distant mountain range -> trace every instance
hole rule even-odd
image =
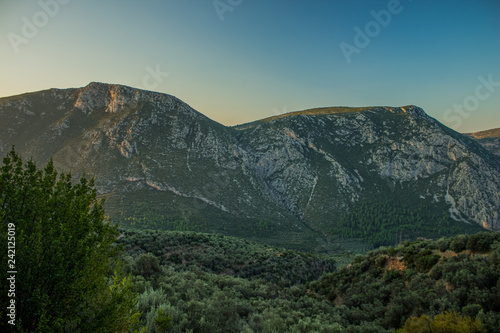
[[[75,178],[83,173],[96,176],[96,186],[100,195],[107,199],[107,211],[113,220],[134,227],[216,232],[259,240],[272,244],[319,252],[332,250],[350,239],[375,245],[391,244],[405,238],[434,237],[481,229],[500,230],[500,179],[499,130],[463,135],[443,125],[416,106],[351,108],[347,107],[320,108],[291,113],[233,127],[224,126],[208,118],[174,96],[122,86],[94,82],[83,88],[58,90],[53,89],[0,99],[0,154],[5,155],[13,144],[24,158],[31,157],[42,165],[52,157],[59,170],[71,171]]]
[[[500,157],[500,128],[466,134],[474,139],[484,147],[496,155]]]

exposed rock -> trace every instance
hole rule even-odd
[[[116,85],[92,83],[81,89],[51,90],[0,99],[0,153],[5,154],[14,143],[18,151],[44,164],[52,156],[57,167],[79,175],[83,172],[97,176],[96,185],[100,193],[111,198],[107,208],[113,216],[139,204],[135,193],[161,193],[167,201],[147,207],[159,214],[178,214],[186,216],[207,206],[231,216],[237,224],[246,219],[270,221],[283,230],[327,229],[335,216],[352,208],[362,197],[382,195],[397,188],[405,190],[417,200],[426,200],[430,206],[447,203],[450,214],[458,223],[471,222],[492,230],[500,230],[500,159],[466,136],[455,132],[441,124],[416,106],[351,108],[346,107],[314,109],[270,118],[235,127],[226,127],[207,118],[173,96]],[[132,209],[124,213],[144,218],[147,210]]]

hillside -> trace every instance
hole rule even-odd
[[[288,286],[309,282],[317,279],[324,273],[329,273],[335,271],[336,265],[335,261],[329,257],[293,251],[281,248],[276,248],[242,239],[220,235],[189,232],[139,230],[133,229],[123,229],[122,234],[116,243],[124,246],[125,255],[134,258],[142,256],[144,260],[156,257],[162,265],[174,267],[178,271],[190,270],[194,267],[208,273],[224,276],[231,276],[254,280],[260,279]]]
[[[400,239],[432,238],[485,229],[500,230],[500,159],[468,137],[445,127],[416,106],[351,108],[339,107],[308,110],[271,118],[236,127],[226,127],[208,118],[173,96],[121,86],[94,82],[83,88],[59,90],[54,89],[0,99],[0,152],[3,156],[13,144],[24,157],[31,156],[42,165],[52,156],[57,169],[70,170],[76,179],[83,173],[96,176],[96,186],[100,195],[107,199],[106,208],[112,219],[125,227],[221,233],[300,250],[328,253],[338,252],[339,248],[361,248],[394,244]]]
[[[482,233],[432,241],[424,240],[405,243],[397,247],[382,248],[365,256],[359,254],[352,263],[336,272],[322,275],[319,280],[301,284],[294,282],[298,270],[307,269],[307,261],[313,268],[318,266],[314,263],[324,262],[325,258],[293,252],[283,256],[283,250],[226,237],[192,233],[153,232],[143,233],[134,231],[123,236],[119,241],[128,248],[125,270],[134,274],[133,280],[139,295],[138,308],[143,312],[141,323],[154,333],[157,328],[154,318],[168,313],[171,333],[189,331],[202,332],[394,332],[405,324],[406,320],[425,316],[449,325],[457,325],[467,332],[483,332],[479,330],[467,330],[467,323],[484,328],[486,332],[496,332],[500,324],[500,296],[497,284],[500,274],[500,237],[498,233]],[[254,269],[245,274],[234,271],[235,261],[246,262]],[[216,252],[220,253],[243,245],[244,250],[226,254],[223,261],[212,255]],[[155,254],[137,253],[138,243],[156,248]],[[170,259],[176,253],[191,257],[175,261]],[[209,259],[194,254],[207,249]],[[213,271],[209,262],[218,267]],[[211,248],[214,244],[219,244],[219,249]],[[309,256],[310,260],[302,261]]]
[[[352,319],[355,324],[370,322],[386,328],[402,326],[407,318],[425,315],[433,317],[445,311],[456,311],[470,317],[478,317],[491,333],[500,327],[500,296],[497,284],[500,274],[500,236],[496,233],[480,233],[469,236],[465,235],[437,241],[422,240],[414,242],[408,242],[398,247],[383,248],[370,253],[366,256],[358,256],[353,263],[337,272],[324,276],[309,286],[318,296],[325,297],[333,304],[347,312],[345,316]]]
[[[496,155],[500,157],[500,128],[498,128],[489,130],[465,134],[474,139],[484,147]]]

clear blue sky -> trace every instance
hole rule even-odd
[[[234,125],[285,112],[323,106],[420,105],[432,116],[458,131],[465,132],[500,127],[500,0],[400,0],[336,0],[283,1],[271,0],[143,0],[48,0],[34,1],[0,0],[0,96],[7,96],[54,87],[59,88],[80,87],[94,81],[123,84],[168,93],[178,97],[209,117],[226,125]],[[390,19],[382,14],[382,24],[377,22],[371,12],[379,13],[390,13]],[[341,45],[348,45],[357,51],[345,56]],[[370,38],[368,42],[357,35],[356,27]],[[149,73],[157,68],[161,71],[156,79]]]

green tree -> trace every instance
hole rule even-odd
[[[398,330],[398,333],[431,333],[431,320],[427,315],[423,315],[420,317],[412,317],[406,320],[405,324],[402,329]]]
[[[445,312],[438,315],[432,320],[426,315],[422,315],[421,317],[413,317],[408,319],[403,327],[397,332],[402,333],[477,333],[486,332],[479,319],[473,319],[468,316],[461,316],[456,312]]]
[[[8,286],[2,282],[0,293],[1,306],[4,310],[11,299],[15,299],[16,311],[15,326],[9,325],[3,317],[2,326],[18,332],[51,332],[74,331],[115,332],[128,331],[138,319],[138,315],[131,310],[135,302],[129,280],[117,276],[109,277],[110,269],[117,260],[117,250],[112,245],[117,235],[116,227],[112,226],[106,221],[102,201],[97,200],[93,180],[88,181],[83,177],[77,185],[72,184],[70,174],[58,174],[51,160],[43,170],[38,169],[32,159],[24,165],[20,156],[13,149],[3,160],[0,176],[0,216],[2,265],[0,276],[5,282],[7,270],[15,270],[15,298],[8,298]],[[15,233],[15,266],[7,267],[7,242],[9,231],[11,235]]]
[[[432,323],[432,333],[475,333],[486,332],[481,323],[479,319],[473,319],[468,316],[461,316],[456,312],[445,312],[440,314],[435,317]]]
[[[468,235],[459,235],[452,240],[450,244],[450,249],[453,251],[458,253],[465,250],[466,249],[469,237]]]

